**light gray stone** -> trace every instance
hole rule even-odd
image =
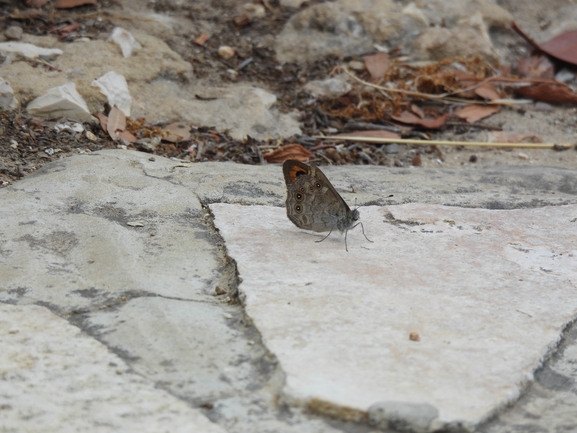
[[[0,45],[0,53],[5,55],[12,54],[22,56],[29,59],[37,58],[40,56],[56,56],[62,54],[61,49],[56,49],[46,48],[23,42],[2,42]],[[3,72],[8,69],[10,65],[3,65]],[[9,75],[4,75],[5,77],[9,77]]]
[[[108,432],[112,431],[133,432],[188,432],[225,433],[224,429],[212,423],[201,413],[139,375],[135,374],[123,360],[110,352],[106,346],[81,333],[79,329],[40,306],[13,306],[0,303],[0,392],[1,422],[0,429],[3,433],[32,432],[48,433],[73,431]]]
[[[213,126],[220,130],[227,130],[233,138],[243,140],[249,136],[258,139],[267,139],[277,137],[287,137],[301,133],[296,115],[280,114],[273,106],[276,101],[276,96],[260,88],[243,85],[216,88],[204,87],[194,87],[189,89],[190,98],[183,98],[180,89],[169,81],[159,82],[146,91],[159,92],[164,95],[170,95],[174,98],[169,98],[170,108],[166,115],[170,118],[185,119],[196,125]],[[159,108],[148,105],[141,108],[143,115],[149,117]],[[202,100],[193,96],[200,95]]]
[[[22,28],[18,26],[10,26],[5,30],[4,34],[8,39],[13,40],[20,40],[22,36],[23,32]]]
[[[425,14],[430,25],[439,26],[443,26],[451,28],[475,14],[479,14],[487,27],[493,29],[505,29],[509,28],[511,23],[514,19],[513,15],[508,10],[507,5],[498,4],[491,0],[465,0],[457,2],[449,2],[441,0],[425,0],[427,1],[417,2],[423,14]]]
[[[277,58],[282,62],[310,62],[329,55],[341,57],[361,55],[374,49],[373,43],[392,48],[398,45],[412,47],[409,53],[415,59],[437,59],[443,56],[478,55],[494,61],[497,55],[492,45],[487,29],[508,29],[513,18],[511,14],[490,0],[469,0],[457,2],[429,1],[412,3],[404,7],[397,2],[386,0],[372,0],[361,2],[354,0],[338,0],[340,1],[316,4],[307,8],[291,18],[277,38]]]
[[[160,295],[185,299],[203,298],[203,293],[212,292],[218,283],[219,265],[216,248],[210,240],[210,234],[204,223],[202,209],[196,195],[187,188],[146,176],[144,167],[152,165],[167,172],[176,163],[160,158],[152,162],[145,153],[115,151],[104,155],[88,154],[50,164],[12,187],[0,190],[0,217],[4,222],[0,228],[0,237],[2,286],[0,290],[0,301],[15,303],[45,303],[62,312],[102,306],[136,294]],[[128,222],[140,221],[144,227],[132,227]]]
[[[99,90],[91,85],[92,81],[111,71],[121,74],[127,79],[132,95],[139,95],[142,87],[160,76],[172,78],[187,82],[192,78],[192,67],[160,40],[140,32],[137,37],[145,48],[129,59],[124,58],[115,44],[99,40],[64,44],[51,37],[27,37],[24,41],[30,41],[59,51],[61,55],[52,62],[57,72],[49,75],[43,74],[27,62],[17,61],[3,67],[3,76],[10,81],[16,93],[25,103],[43,94],[49,89],[73,81],[80,95],[85,99],[91,113],[101,112],[107,99]],[[148,104],[155,105],[154,100],[148,100]],[[87,51],[91,53],[90,57],[86,58]],[[144,101],[140,99],[140,105],[144,105]]]
[[[433,429],[463,427],[471,429],[517,399],[546,355],[556,346],[566,325],[577,316],[577,298],[575,292],[577,246],[576,223],[577,205],[508,210],[469,209],[419,204],[361,208],[361,220],[371,243],[364,239],[359,230],[348,232],[348,253],[337,233],[317,245],[314,241],[321,238],[293,227],[282,208],[212,204],[216,225],[224,237],[230,255],[237,261],[248,314],[262,334],[264,344],[276,355],[287,377],[283,393],[289,403],[315,407],[317,399],[333,406],[335,414],[348,408],[365,412],[376,402],[427,403],[440,411]],[[420,336],[420,342],[409,338],[413,331]],[[407,426],[416,422],[406,418]]]
[[[29,102],[25,109],[29,114],[40,117],[57,118],[66,117],[74,121],[91,123],[97,121],[90,114],[85,102],[76,90],[75,83],[67,83],[60,86],[50,89],[43,95]]]
[[[393,143],[386,145],[384,148],[384,152],[388,154],[396,154],[400,152],[400,147],[399,145],[395,143]]]
[[[531,431],[549,433],[555,433],[561,431],[577,431],[577,418],[574,413],[577,406],[577,327],[574,323],[567,331],[557,351],[549,362],[541,369],[536,372],[535,379],[517,402],[510,407],[500,413],[493,419],[478,429],[478,433],[507,433],[513,431]]]
[[[369,407],[368,411],[369,423],[382,428],[392,428],[398,431],[405,432],[425,433],[429,431],[431,424],[439,415],[437,408],[427,404],[393,402],[384,402],[376,403]]]
[[[317,80],[309,82],[304,86],[304,90],[316,97],[337,97],[347,93],[352,89],[352,85],[348,83],[344,74],[324,80]]]
[[[121,304],[117,308],[92,312],[76,319],[84,329],[105,342],[109,347],[121,350],[124,356],[132,360],[131,367],[138,373],[159,383],[175,395],[199,405],[230,397],[264,381],[274,366],[274,358],[270,358],[267,366],[266,353],[258,346],[247,357],[247,338],[238,330],[232,329],[226,322],[234,323],[239,320],[237,308],[222,309],[217,300],[208,297],[202,302],[159,298],[141,297]]]
[[[415,39],[412,45],[412,58],[419,60],[440,60],[455,57],[471,57],[478,56],[484,58],[489,61],[498,61],[498,55],[489,36],[488,29],[480,12],[475,14],[459,22],[452,28],[431,27],[425,30],[419,37]]]
[[[296,335],[287,355],[297,356],[313,330],[336,330],[357,323],[361,330],[349,336],[357,343],[386,328],[394,344],[397,326],[407,317],[428,317],[465,299],[483,301],[479,314],[496,314],[498,323],[484,328],[492,338],[469,338],[467,345],[494,344],[511,319],[526,321],[511,331],[505,352],[523,346],[528,338],[541,342],[537,329],[543,313],[554,307],[559,324],[575,296],[566,296],[560,309],[555,302],[566,286],[561,274],[571,272],[569,252],[554,256],[530,243],[497,248],[504,236],[492,244],[496,249],[468,268],[469,277],[489,275],[482,270],[506,252],[504,262],[490,268],[494,279],[506,263],[518,264],[513,274],[525,278],[510,284],[519,290],[529,290],[536,281],[557,281],[558,292],[533,312],[523,309],[502,320],[498,301],[506,290],[494,290],[489,300],[484,290],[460,296],[448,295],[440,302],[427,301],[435,290],[421,290],[410,298],[411,313],[389,327],[378,324],[404,310],[398,301],[370,301],[387,285],[406,273],[431,284],[441,278],[448,290],[468,256],[440,263],[432,274],[425,274],[425,263],[442,259],[444,252],[425,254],[432,238],[438,243],[447,232],[462,236],[457,243],[464,250],[474,249],[475,243],[513,224],[515,236],[530,232],[535,245],[540,236],[550,246],[559,236],[542,234],[548,231],[568,233],[565,242],[571,242],[573,219],[559,223],[554,215],[577,202],[577,173],[573,170],[534,167],[475,170],[391,169],[379,167],[327,167],[324,171],[348,203],[388,205],[397,225],[386,225],[382,214],[374,218],[372,205],[360,209],[366,232],[375,244],[367,242],[357,228],[348,235],[349,254],[345,256],[343,240],[334,234],[322,243],[291,225],[284,213],[285,188],[280,165],[250,166],[228,163],[183,164],[137,152],[110,150],[61,160],[0,191],[2,225],[0,239],[1,301],[19,304],[43,303],[120,356],[137,376],[202,411],[230,433],[279,431],[293,433],[365,431],[366,426],[324,420],[322,415],[361,422],[371,404],[389,400],[386,413],[406,413],[395,418],[416,430],[428,420],[409,410],[425,402],[380,395],[360,410],[333,404],[342,393],[354,397],[354,387],[344,386],[323,400],[322,375],[307,383],[319,394],[304,407],[293,377],[322,367],[325,374],[347,360],[360,362],[340,377],[359,378],[375,346],[374,339],[361,350],[363,357],[341,356],[339,340],[346,331],[330,339],[335,355],[319,355],[296,373],[284,354],[277,360],[278,348],[263,317],[271,316],[286,338]],[[574,339],[563,344],[558,363],[545,364],[532,383],[529,374],[521,378],[501,416],[476,430],[491,433],[506,433],[514,423],[534,428],[571,425],[571,381],[574,377]],[[226,264],[221,242],[201,208],[219,202],[245,204],[234,212],[235,223],[241,232],[233,241],[224,229],[228,252],[237,261],[243,288],[255,282],[249,266],[263,265],[298,241],[293,258],[299,258],[289,280],[280,273],[292,262],[278,259],[273,277],[263,283],[263,295],[257,303],[273,302],[265,315],[253,315],[251,295],[245,297],[254,325],[245,318],[243,306],[224,303],[227,290],[236,288],[234,267]],[[398,370],[382,366],[391,357],[383,357],[371,371],[371,384],[388,371],[401,376],[409,374],[421,352],[435,344],[431,330],[438,321],[429,320],[416,343],[403,333],[394,351],[406,346],[417,352],[401,358]],[[329,267],[334,265],[355,275],[333,284],[318,314],[302,317],[294,312],[316,302],[317,284],[309,278],[334,274]],[[247,265],[233,246],[246,238],[273,249]],[[478,224],[461,224],[462,230],[451,225],[451,221],[463,222],[476,213],[492,215],[515,213],[514,218],[493,221],[492,230]],[[444,351],[436,351],[409,381],[417,377],[425,388],[425,371],[453,363],[443,361]],[[348,321],[347,315],[359,304],[381,314],[363,328],[363,313]],[[387,270],[378,274],[380,289],[367,293],[357,286],[383,265]],[[511,356],[496,355],[489,362],[497,369],[520,360],[525,348]],[[312,284],[299,291],[298,285],[279,291],[287,281],[304,276]],[[436,404],[440,418],[431,422],[429,429],[447,425],[445,406]],[[464,333],[476,323],[472,313],[456,327],[455,334]],[[532,305],[540,302],[539,297],[526,293],[510,302]],[[409,202],[454,205],[448,208],[390,205]],[[534,367],[513,368],[507,378],[533,372]],[[374,266],[370,261],[377,243],[385,247]],[[382,225],[398,235],[384,239],[379,233]],[[278,206],[264,218],[259,204]],[[453,206],[517,210],[503,212],[458,208]],[[551,211],[546,224],[536,224],[545,210]],[[560,326],[549,323],[552,335],[559,336]],[[224,287],[224,295],[214,298],[215,286]],[[499,400],[499,394],[481,392],[480,396]],[[474,427],[465,422],[450,424],[451,428]],[[453,215],[436,221],[440,209]],[[289,322],[283,322],[283,312],[292,307]],[[242,224],[245,213],[259,221]],[[418,266],[418,270],[404,273],[405,266]],[[332,253],[341,257],[324,265]],[[472,351],[459,361],[466,366]],[[531,213],[530,222],[516,216]],[[398,242],[408,237],[414,241],[402,245]],[[462,278],[460,293],[468,287]],[[363,264],[353,257],[361,252]],[[343,300],[345,307],[330,307]],[[40,310],[27,310],[30,318]],[[326,257],[313,256],[320,249]],[[137,401],[135,411],[145,407]],[[309,265],[319,268],[308,273]]]
[[[382,42],[397,38],[402,34],[404,28],[402,20],[400,7],[390,0],[370,0],[362,3],[352,0],[342,0],[335,2],[326,2],[311,6],[291,18],[277,38],[276,50],[278,60],[282,62],[310,62],[316,59],[332,55],[340,57],[369,52],[372,48],[372,44],[378,41]]]
[[[195,406],[205,408],[205,413],[230,432],[254,432],[281,431],[289,433],[339,433],[323,421],[300,413],[298,409],[279,408],[274,402],[284,379],[275,359],[262,344],[258,332],[247,324],[239,304],[222,307],[218,301],[208,298],[201,302],[170,299],[142,297],[119,305],[115,308],[97,311],[78,316],[73,320],[82,328],[128,360],[132,369],[184,401],[190,402]],[[285,421],[285,417],[290,417],[290,424]]]
[[[262,89],[245,85],[215,87],[194,81],[192,66],[160,40],[142,32],[134,31],[134,38],[144,47],[129,58],[124,58],[115,43],[98,40],[65,44],[51,37],[39,37],[26,39],[45,46],[56,47],[47,52],[62,53],[54,62],[55,72],[48,75],[24,61],[16,61],[2,67],[2,74],[11,84],[17,98],[26,103],[42,95],[49,89],[71,82],[75,84],[79,94],[84,98],[91,113],[101,112],[108,99],[98,89],[91,85],[94,80],[112,71],[125,77],[129,91],[133,99],[131,113],[132,118],[144,117],[151,123],[159,121],[181,121],[200,126],[213,126],[222,131],[227,130],[234,139],[245,139],[249,136],[259,139],[286,137],[301,133],[296,115],[280,113],[275,107],[276,96]],[[13,47],[14,43],[6,43],[0,47],[0,51],[6,47]],[[91,53],[90,59],[86,59],[86,51]]]
[[[0,79],[0,108],[4,110],[13,109],[18,108],[19,104],[18,100],[15,98],[13,89],[7,81],[3,79]]]
[[[577,171],[567,169],[535,167],[497,167],[478,170],[464,169],[437,169],[387,168],[372,166],[340,166],[336,167],[323,167],[323,172],[332,180],[335,187],[348,203],[385,205],[417,202],[494,209],[510,209],[575,203],[577,192]],[[280,164],[270,164],[260,167],[226,163],[224,170],[221,163],[194,164],[194,170],[187,168],[175,169],[174,174],[148,165],[146,173],[160,177],[168,177],[181,185],[194,184],[200,199],[206,203],[218,202],[283,206],[286,198],[286,190]],[[217,174],[221,169],[227,174]],[[353,185],[356,193],[350,192]]]

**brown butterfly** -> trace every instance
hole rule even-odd
[[[321,242],[329,236],[335,228],[341,232],[345,232],[345,247],[348,252],[346,239],[348,230],[354,228],[360,223],[366,240],[373,242],[365,236],[363,224],[358,222],[360,215],[357,209],[351,210],[346,203],[327,178],[315,164],[311,163],[310,166],[295,160],[286,160],[283,165],[283,172],[288,193],[286,202],[287,216],[297,227],[318,232],[330,231],[327,236],[316,242]]]

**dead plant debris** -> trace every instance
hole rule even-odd
[[[370,164],[396,166],[421,165],[427,154],[443,162],[444,156],[441,146],[463,146],[470,144],[489,147],[530,145],[566,149],[567,145],[554,145],[536,135],[499,131],[499,126],[484,124],[484,120],[500,110],[518,109],[520,97],[557,104],[576,104],[577,95],[571,87],[554,79],[555,63],[550,57],[577,64],[574,58],[577,32],[568,32],[536,47],[540,52],[519,64],[518,77],[501,65],[487,62],[479,58],[456,57],[421,65],[406,63],[401,59],[402,47],[387,53],[379,52],[355,59],[357,67],[349,69],[344,66],[352,59],[326,58],[310,65],[278,64],[271,49],[251,45],[248,41],[254,33],[276,35],[295,11],[266,0],[236,14],[217,16],[207,11],[198,11],[200,19],[218,20],[226,31],[192,34],[188,40],[167,36],[165,41],[185,59],[194,64],[196,77],[209,81],[214,75],[225,81],[253,81],[282,96],[278,103],[280,110],[299,112],[303,134],[284,140],[237,140],[206,125],[190,125],[173,118],[167,123],[150,123],[144,118],[131,119],[114,107],[107,112],[99,113],[100,126],[85,124],[81,133],[66,119],[42,120],[14,112],[3,112],[0,117],[0,126],[4,139],[0,152],[0,186],[5,186],[51,161],[73,154],[108,148],[124,148],[177,159],[183,163],[209,161],[233,161],[246,164],[277,163],[285,159],[314,160],[321,164]],[[28,33],[35,35],[53,34],[65,42],[108,32],[125,17],[103,13],[95,0],[59,0],[52,3],[41,0],[26,0],[27,10],[5,5],[3,27],[15,21]],[[324,79],[338,72],[346,73],[354,88],[344,96],[315,100],[301,89],[305,82]],[[493,143],[452,142],[432,140],[439,133],[449,130],[459,134],[482,129],[491,130]],[[233,46],[236,54],[227,60],[218,55],[218,47]],[[476,162],[478,157],[474,154],[469,161]],[[37,67],[51,68],[47,63]]]

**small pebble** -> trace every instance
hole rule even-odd
[[[263,5],[254,3],[245,3],[241,8],[242,12],[247,15],[250,19],[257,18],[262,18],[266,15],[266,11]]]
[[[15,26],[10,26],[12,27],[8,27],[4,33],[7,39],[12,40],[20,40],[22,37],[23,31],[21,27]]]
[[[520,153],[519,152],[518,157],[523,160],[528,160],[529,158],[528,154]]]
[[[400,147],[397,143],[393,143],[385,146],[385,153],[390,154],[395,154],[399,153],[400,149]]]
[[[365,70],[365,66],[363,62],[357,61],[350,61],[348,64],[349,69],[354,70],[352,71],[362,72]]]
[[[233,69],[227,69],[226,71],[226,75],[229,80],[235,82],[239,80],[239,73]]]
[[[478,158],[476,155],[471,155],[469,159],[469,162],[473,163],[477,162]]]
[[[568,83],[574,80],[575,78],[575,74],[565,68],[562,68],[555,76],[555,80],[556,80],[563,83]]]
[[[553,110],[554,108],[552,105],[545,102],[536,102],[534,107],[536,111],[549,112]]]
[[[235,55],[235,51],[232,47],[228,46],[221,46],[218,48],[218,52],[219,56],[225,59],[229,59],[233,57]]]
[[[422,163],[420,154],[418,154],[414,156],[412,160],[412,165],[415,166],[421,166]]]

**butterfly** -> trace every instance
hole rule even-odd
[[[347,204],[319,168],[313,163],[308,165],[295,160],[288,160],[283,163],[283,172],[287,189],[286,209],[288,218],[299,228],[320,232],[330,231],[320,242],[327,238],[335,229],[345,233],[345,247],[348,252],[347,232],[360,224],[366,239],[371,242],[365,235],[362,223],[358,222],[360,215],[358,209],[351,210]]]

